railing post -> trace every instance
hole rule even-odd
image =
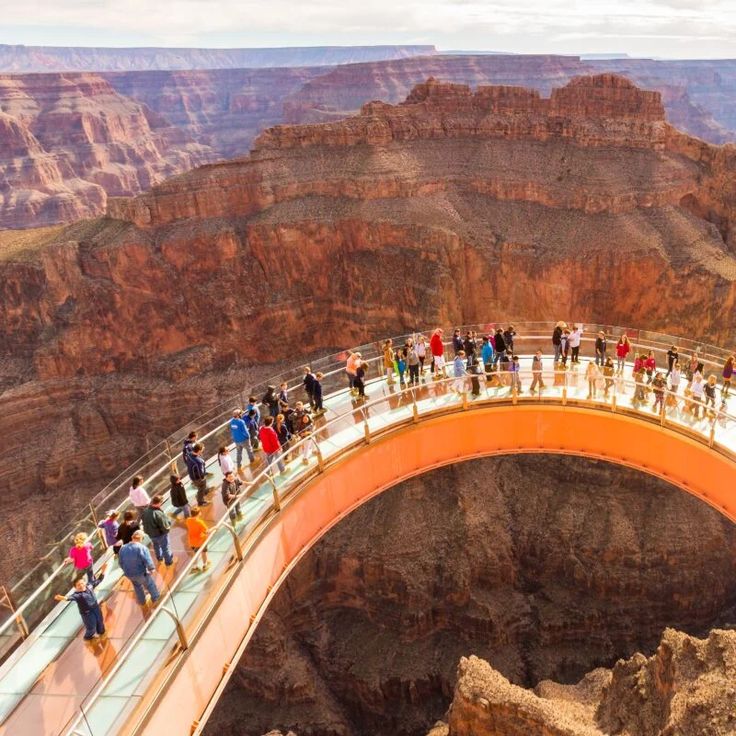
[[[468,410],[468,405],[467,390],[463,388],[462,395],[462,406],[464,410]]]
[[[180,644],[183,650],[187,650],[189,648],[188,641],[186,634],[180,620],[179,620],[178,616],[165,606],[160,608],[171,617],[175,624]]]
[[[564,381],[563,379],[562,398],[562,406],[566,405],[567,401],[567,391],[568,377],[567,370],[566,367],[563,373]]]
[[[100,528],[98,518],[95,510],[92,504],[90,502],[89,506],[95,529],[96,534],[100,540],[102,545],[103,549],[107,549],[108,547],[107,541],[102,528]]]
[[[512,404],[515,405],[518,403],[518,387],[516,383],[512,386]]]
[[[412,419],[413,423],[418,423],[419,417],[418,406],[416,402],[416,395],[415,390],[412,390],[412,398],[413,402],[412,411]]]
[[[317,461],[318,469],[320,472],[324,471],[324,459],[318,442],[315,440],[314,445],[315,443],[315,449],[317,457]]]
[[[665,410],[668,392],[666,390],[663,395],[661,404],[660,413],[660,425],[665,426],[666,421],[666,417]]]
[[[274,501],[274,510],[278,513],[281,509],[280,499],[278,493],[278,489],[276,485],[272,474],[269,469],[267,475],[271,484]]]
[[[178,468],[176,459],[172,452],[172,449],[169,440],[165,438],[166,452],[167,456],[168,456],[172,473],[178,475]]]
[[[708,443],[710,448],[714,447],[715,441],[715,425],[716,423],[714,418],[711,422],[711,424]]]
[[[367,415],[364,409],[362,411],[364,423],[364,432],[366,444],[370,444],[371,440],[371,434]]]
[[[240,540],[236,531],[232,523],[229,524],[227,523],[224,525],[232,535],[236,556],[238,561],[242,561],[244,557]]]
[[[615,386],[615,384],[613,388],[612,398],[611,409],[614,414],[617,410],[617,394]]]
[[[4,586],[0,586],[1,595],[0,596],[0,605],[8,608],[12,614],[21,637],[21,639],[26,639],[29,635],[29,628],[22,614],[15,614],[17,608],[9,590]]]

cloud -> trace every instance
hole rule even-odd
[[[226,45],[241,46],[406,43],[431,42],[442,48],[480,48],[525,52],[630,51],[664,55],[687,48],[687,56],[736,55],[736,5],[729,0],[655,0],[528,0],[523,4],[515,0],[366,0],[271,0],[267,3],[233,0],[41,0],[31,3],[1,0],[3,21],[0,31],[0,43],[73,43],[90,46],[90,39],[120,38],[118,45],[137,43],[148,45]],[[574,47],[577,41],[585,41],[584,48]]]

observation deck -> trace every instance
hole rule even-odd
[[[212,528],[207,546],[212,566],[207,572],[194,572],[200,557],[187,549],[183,525],[173,524],[171,538],[176,561],[171,568],[158,567],[155,577],[163,596],[155,607],[143,610],[135,601],[130,585],[113,561],[99,590],[108,636],[90,643],[82,641],[76,604],[53,602],[52,594],[68,592],[72,573],[58,563],[70,545],[68,539],[60,539],[48,561],[22,578],[6,597],[5,619],[0,626],[0,734],[199,734],[273,595],[301,557],[328,529],[366,501],[404,479],[450,463],[497,454],[542,452],[579,455],[629,466],[657,476],[698,497],[736,522],[736,415],[718,407],[697,419],[691,411],[697,404],[684,396],[684,376],[678,395],[666,390],[661,410],[653,411],[651,392],[638,402],[630,362],[607,390],[591,398],[584,368],[592,359],[595,333],[603,329],[609,337],[608,354],[614,355],[616,338],[626,332],[636,352],[654,351],[658,366],[666,368],[665,350],[678,344],[682,363],[696,351],[706,370],[718,376],[730,351],[664,335],[611,326],[587,325],[579,365],[556,371],[550,351],[553,323],[518,324],[514,351],[521,356],[520,389],[501,371],[488,384],[481,376],[479,396],[471,395],[471,378],[434,380],[425,372],[419,386],[389,385],[383,375],[382,358],[375,344],[357,348],[370,365],[364,402],[359,402],[347,391],[343,352],[309,364],[322,371],[326,413],[316,420],[308,461],[302,462],[303,440],[292,444],[286,474],[255,464],[243,473],[242,518],[232,524],[217,492],[202,515]],[[218,446],[232,447],[228,426],[231,409],[245,404],[240,394],[161,443],[94,499],[89,515],[70,526],[70,533],[86,528],[95,544],[97,564],[112,557],[94,530],[104,508],[126,508],[130,477],[142,473],[150,495],[166,490],[171,469],[184,475],[177,446],[191,429],[200,429],[215,489],[222,481],[216,456]],[[271,379],[272,386],[287,380],[290,400],[305,400],[299,368]],[[531,354],[542,349],[544,390],[530,395]],[[494,325],[462,326],[485,335]],[[401,347],[407,336],[392,338]],[[249,391],[261,397],[264,386]]]

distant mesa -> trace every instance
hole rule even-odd
[[[0,72],[26,73],[30,72],[81,71],[184,70],[329,65],[406,58],[404,57],[436,54],[434,45],[323,46],[312,47],[210,49],[188,48],[156,48],[54,47],[46,46],[0,45]]]

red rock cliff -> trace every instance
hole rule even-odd
[[[732,252],[731,147],[714,147],[678,133],[663,122],[657,97],[609,76],[576,83],[548,98],[516,88],[469,89],[432,83],[418,88],[412,101],[396,106],[372,102],[358,118],[324,126],[284,127],[265,134],[251,158],[201,168],[170,180],[135,199],[113,200],[111,212],[122,219],[103,218],[49,231],[0,234],[0,339],[8,349],[0,361],[0,432],[11,438],[17,463],[4,467],[0,481],[16,495],[62,497],[73,489],[81,501],[103,486],[109,469],[120,468],[166,433],[216,401],[217,389],[240,385],[230,367],[281,360],[435,324],[560,318],[636,325],[725,342],[735,338],[733,315],[736,304],[736,261]],[[30,543],[35,506],[30,500],[19,521],[18,554]],[[54,446],[39,460],[34,441]]]
[[[93,74],[65,76],[57,75],[0,76],[0,228],[36,226],[98,215],[104,210],[107,195],[137,194],[165,177],[214,158],[209,151],[178,131],[160,130],[160,120],[145,106],[118,94],[107,81]]]

